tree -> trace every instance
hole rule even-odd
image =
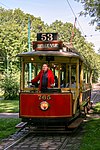
[[[84,7],[84,11],[81,11],[80,14],[81,15],[87,16],[88,15],[92,18],[94,19],[91,20],[91,24],[97,23],[98,28],[97,28],[99,31],[100,27],[100,0],[75,0],[82,3]]]
[[[7,10],[1,7],[0,8],[0,52],[1,50],[0,56],[4,58],[4,70],[8,69],[9,67],[9,71],[11,71],[13,73],[17,72],[19,68],[18,67],[18,60],[16,56],[19,53],[23,52],[28,51],[28,19],[30,16],[31,24],[31,41],[35,40],[36,38],[36,33],[34,32],[40,32],[40,27],[42,27],[41,31],[43,28],[44,30],[44,23],[40,18],[36,18],[32,15],[23,13],[24,12],[19,9],[11,10]]]

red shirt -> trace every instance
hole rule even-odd
[[[42,69],[37,76],[32,80],[30,81],[33,83],[35,83],[39,81],[40,80],[39,90],[40,89],[41,91],[42,83],[42,78],[44,71]],[[52,71],[50,70],[48,70],[47,73],[48,81],[47,88],[50,88],[52,83],[53,85],[54,83],[54,76]]]

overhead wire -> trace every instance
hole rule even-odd
[[[8,7],[8,6],[1,2],[0,3],[0,4],[10,9],[10,7]]]
[[[78,20],[77,21],[82,32],[84,37],[87,38],[87,37],[100,36],[100,35],[96,34],[98,35],[92,35],[92,34],[88,36],[85,34],[84,33],[84,32]],[[68,3],[68,4],[75,18],[77,18],[73,9],[70,4],[68,0],[65,1]],[[96,41],[97,41],[97,40],[96,39]]]
[[[75,18],[77,18],[77,22],[84,36],[86,36],[81,26],[75,13],[72,7],[71,6],[71,5],[68,0],[65,1],[68,3],[68,4]]]

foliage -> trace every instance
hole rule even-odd
[[[5,100],[10,99],[17,98],[18,97],[19,85],[16,78],[13,76],[9,74],[9,75],[6,76],[5,74],[5,77],[2,83],[1,82],[1,87],[4,92],[4,99],[7,99]]]
[[[8,137],[10,135],[14,133],[15,133],[16,129],[15,130],[15,125],[19,123],[20,121],[20,119],[9,118],[5,118],[4,120],[4,118],[0,118],[0,140],[1,140]]]
[[[100,102],[99,102],[95,104],[97,105],[94,107],[94,113],[100,113]]]
[[[39,32],[42,29],[44,25],[40,18],[36,18],[33,16],[28,14],[24,14],[20,9],[11,10],[7,10],[3,8],[0,8],[0,42],[0,48],[1,54],[0,54],[4,59],[4,69],[8,69],[7,68],[9,65],[9,69],[11,72],[11,68],[13,68],[15,67],[17,68],[15,70],[19,68],[17,67],[16,66],[18,65],[18,60],[16,56],[17,54],[28,50],[28,25],[27,27],[28,21],[28,19],[29,17],[32,23],[30,24],[35,28],[31,28],[32,34],[32,38],[34,39],[36,38],[36,34],[34,34],[34,30],[35,32]],[[8,66],[7,65],[8,63]]]
[[[0,100],[0,113],[18,113],[19,111],[19,101],[17,100],[12,100],[14,101],[10,100]]]
[[[100,119],[98,117],[97,119],[93,119],[86,123],[85,127],[85,131],[86,131],[84,135],[83,136],[83,140],[82,138],[80,150],[91,150],[89,149],[94,150],[99,150],[100,148],[99,135],[100,137],[100,131],[99,127],[100,123]]]
[[[75,1],[81,2],[84,6],[84,11],[82,11],[81,10],[80,15],[86,15],[84,16],[88,15],[93,18],[91,21],[91,22],[93,25],[96,21],[98,26],[99,24],[99,30],[100,28],[100,1],[98,0],[77,0]]]

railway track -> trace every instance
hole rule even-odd
[[[48,133],[48,129],[45,133],[43,130],[39,133],[40,132],[35,131],[33,131],[26,133],[27,134],[21,137],[17,140],[11,143],[11,144],[4,148],[4,150],[58,150],[69,149],[69,148],[71,149],[78,150],[80,145],[80,141],[82,136],[82,132],[84,131],[80,130],[83,128],[77,128],[77,133],[76,131],[74,132],[61,132],[61,130],[63,131],[62,129],[57,131],[56,129],[56,135],[55,132],[51,132],[49,131]]]

